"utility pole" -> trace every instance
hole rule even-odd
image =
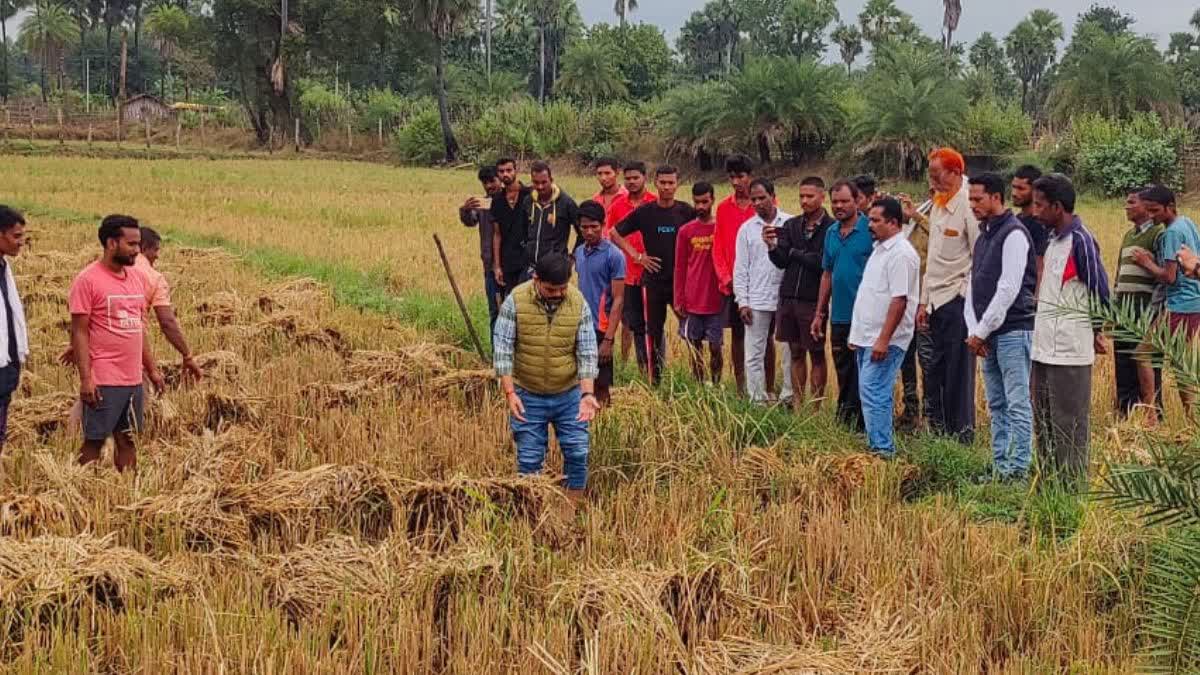
[[[90,58],[85,58],[85,111],[90,114],[90,94],[91,90],[90,83]]]

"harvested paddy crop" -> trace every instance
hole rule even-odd
[[[549,478],[504,478],[474,479],[462,477],[443,482],[417,482],[401,487],[398,499],[406,514],[405,530],[408,537],[426,548],[444,549],[457,541],[470,516],[480,513],[492,513],[526,523],[537,537],[553,545],[562,545],[570,536],[569,524],[563,519],[564,496],[559,488]]]

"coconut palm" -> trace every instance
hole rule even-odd
[[[0,81],[0,99],[7,102],[9,90],[9,60],[7,28],[7,21],[13,17],[25,4],[24,0],[0,0],[0,52],[2,52],[2,73]]]
[[[628,96],[628,87],[619,69],[609,53],[601,45],[585,42],[569,48],[563,59],[561,77],[556,84],[557,89],[577,99],[584,100],[594,108],[598,99],[609,100],[620,99]]]
[[[708,82],[677,87],[667,92],[657,107],[654,119],[663,136],[669,139],[666,149],[668,160],[677,153],[695,157],[701,170],[707,171],[713,169],[713,157],[729,147],[730,138],[722,126],[730,98],[730,87],[724,82]]]
[[[961,0],[943,0],[944,11],[943,22],[943,49],[948,52],[953,42],[953,33],[957,30],[961,17],[962,11]]]
[[[842,62],[845,63],[848,75],[852,72],[853,62],[863,53],[863,37],[859,28],[852,24],[839,24],[830,35],[833,42],[838,45]]]
[[[75,40],[75,23],[67,9],[53,0],[39,0],[33,4],[33,14],[28,17],[22,25],[18,37],[18,43],[39,62],[43,102],[48,101],[48,69],[54,64],[62,64],[61,57],[64,49]],[[63,74],[60,67],[59,80],[59,87],[62,87]]]
[[[478,8],[475,0],[411,0],[411,9],[417,28],[428,35],[433,42],[434,60],[439,116],[442,130],[446,161],[451,162],[457,158],[459,147],[450,124],[446,80],[445,43],[461,30]]]
[[[619,18],[619,24],[622,29],[627,25],[627,15],[632,12],[636,11],[639,7],[638,0],[615,0],[614,11]]]
[[[1107,117],[1127,117],[1136,111],[1158,109],[1178,103],[1179,98],[1173,74],[1150,39],[1126,33],[1112,35],[1100,29],[1093,29],[1082,39],[1078,41],[1070,57],[1064,61],[1053,97],[1054,113],[1062,120],[1080,112],[1096,112]]]
[[[150,12],[146,20],[146,28],[153,37],[157,47],[166,65],[166,78],[160,86],[165,97],[165,81],[171,80],[172,64],[181,43],[187,36],[191,23],[191,17],[184,9],[171,5],[160,5]]]
[[[1056,42],[1064,37],[1063,25],[1056,14],[1047,10],[1035,10],[1025,19],[1021,21],[1005,39],[1005,48],[1016,75],[1021,82],[1021,98],[1023,111],[1030,113],[1035,99],[1033,95],[1039,91],[1043,78],[1053,64],[1057,54]]]

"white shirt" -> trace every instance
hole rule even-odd
[[[944,207],[934,205],[930,214],[929,243],[924,283],[922,289],[922,304],[930,305],[933,310],[952,301],[957,297],[964,296],[967,277],[970,271],[975,242],[980,235],[979,225],[972,212],[969,202],[969,189],[966,176],[962,186]]]
[[[772,312],[777,309],[780,286],[785,272],[770,262],[767,245],[762,238],[762,231],[767,222],[757,215],[741,225],[737,233],[733,277],[733,291],[739,307]],[[772,225],[781,227],[793,216],[778,210]]]
[[[1087,317],[1067,310],[1088,307],[1089,293],[1087,286],[1076,276],[1065,284],[1061,281],[1072,252],[1073,237],[1052,235],[1044,259],[1043,278],[1039,288],[1039,299],[1033,338],[1032,360],[1043,364],[1066,366],[1091,366],[1095,360],[1093,328]]]
[[[914,335],[915,319],[920,293],[920,258],[909,241],[901,234],[897,234],[885,241],[876,243],[874,250],[867,262],[856,297],[848,344],[861,348],[871,348],[881,335],[890,305],[894,298],[907,297],[908,301],[902,318],[891,337],[889,345],[907,349]]]
[[[1002,268],[995,292],[982,317],[976,317],[971,281],[968,275],[966,287],[966,300],[964,304],[964,317],[969,335],[985,340],[1004,323],[1007,312],[1019,294],[1028,260],[1029,244],[1028,238],[1018,230],[1014,230],[1005,238],[1002,249]]]

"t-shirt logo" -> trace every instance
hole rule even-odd
[[[708,236],[698,237],[693,237],[691,240],[693,251],[698,252],[711,250],[714,237],[711,235]]]
[[[106,299],[106,309],[108,328],[114,332],[121,333],[139,333],[143,330],[142,319],[142,309],[146,303],[143,295],[109,295]]]

